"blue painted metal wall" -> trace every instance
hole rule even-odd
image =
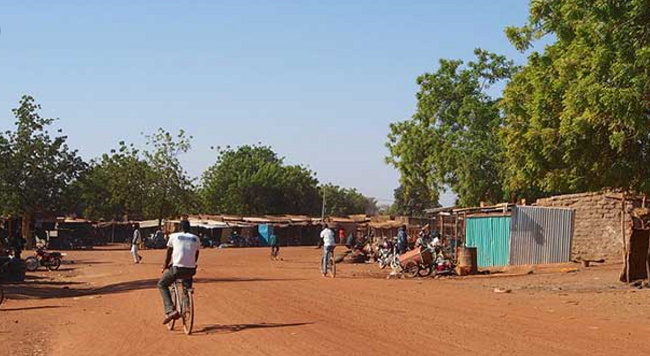
[[[510,235],[510,230],[511,218],[508,216],[497,216],[493,217],[468,217],[466,223],[466,246],[471,247],[477,247],[477,252],[478,266],[482,267],[503,266],[508,265],[509,259]]]

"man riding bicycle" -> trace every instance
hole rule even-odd
[[[171,234],[167,244],[168,247],[165,262],[163,268],[163,277],[159,280],[158,285],[163,301],[165,315],[163,324],[166,324],[180,317],[173,305],[169,288],[177,279],[182,279],[185,288],[188,289],[192,287],[192,278],[196,272],[196,265],[199,255],[200,241],[198,237],[190,233],[190,224],[185,215],[181,222],[181,230],[184,232]]]
[[[329,253],[334,253],[334,249],[336,245],[334,231],[329,228],[327,224],[325,224],[320,236],[323,242],[323,250],[322,269],[322,273],[325,278],[327,275],[327,263]]]

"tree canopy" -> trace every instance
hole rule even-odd
[[[263,215],[268,214],[317,214],[320,210],[320,198],[317,187],[318,182],[313,172],[305,167],[297,165],[286,165],[283,158],[279,157],[269,146],[245,145],[235,149],[228,147],[223,149],[219,149],[216,163],[204,172],[200,192],[203,205],[205,211],[211,213]]]
[[[503,151],[497,135],[504,121],[499,109],[499,99],[486,94],[492,84],[510,78],[516,69],[512,62],[501,56],[478,49],[474,51],[477,59],[464,65],[463,61],[441,59],[437,72],[423,74],[417,79],[420,89],[417,95],[418,103],[416,112],[411,119],[391,125],[387,145],[391,154],[386,160],[401,172],[401,186],[398,198],[404,202],[413,200],[399,209],[413,213],[421,213],[422,209],[438,206],[439,191],[447,185],[458,195],[460,205],[477,205],[480,201],[497,202],[503,199],[501,168],[503,161]]]
[[[650,62],[650,0],[615,1],[595,0],[541,0],[531,2],[529,22],[520,27],[510,27],[505,31],[512,43],[522,51],[531,48],[535,40],[551,34],[556,40],[541,51],[530,54],[527,63],[508,85],[504,92],[505,124],[503,135],[505,151],[505,188],[510,197],[537,197],[543,195],[594,190],[608,187],[650,192]]]
[[[63,204],[70,201],[72,184],[86,165],[75,150],[71,150],[66,143],[67,137],[59,133],[52,137],[48,130],[55,120],[41,117],[39,113],[40,107],[31,96],[23,96],[18,107],[12,111],[16,119],[14,131],[7,131],[0,134],[0,203],[0,211],[4,214],[13,214],[23,217],[23,235],[30,240],[29,226],[35,214],[54,214],[66,211]]]
[[[133,144],[128,145],[122,140],[117,150],[111,150],[110,154],[103,154],[101,159],[91,161],[90,167],[80,180],[83,216],[92,219],[107,219],[122,220],[151,218],[151,212],[146,208],[150,202],[150,194],[151,182],[156,176],[151,167],[141,156],[139,150],[135,149]]]
[[[327,184],[320,187],[321,193],[325,196],[326,206],[325,215],[330,216],[344,216],[358,214],[371,214],[376,213],[378,209],[376,200],[372,198],[368,198],[363,195],[353,188],[349,189],[340,187],[332,184]]]
[[[145,213],[158,219],[160,224],[162,219],[186,213],[196,212],[198,203],[194,193],[193,181],[184,169],[178,157],[191,149],[190,141],[192,137],[188,137],[182,128],[175,136],[160,127],[156,132],[145,137],[148,150],[144,151],[145,162],[150,166],[149,193],[149,203],[145,207]]]
[[[522,27],[508,27],[505,31],[512,44],[521,51],[530,51],[537,40],[550,35],[550,43],[540,51],[531,51],[525,66],[516,67],[504,57],[480,50],[475,51],[477,59],[465,65],[462,61],[442,59],[436,72],[424,74],[418,78],[417,110],[411,119],[391,125],[387,144],[391,154],[386,160],[399,170],[401,187],[396,200],[402,211],[415,211],[404,204],[404,197],[418,197],[419,201],[437,203],[438,191],[444,186],[457,193],[459,205],[474,205],[480,202],[514,201],[521,198],[534,199],[543,196],[614,188],[650,193],[650,47],[650,0],[613,1],[601,0],[536,0],[531,2],[529,20]],[[506,82],[501,99],[490,86],[502,80]]]

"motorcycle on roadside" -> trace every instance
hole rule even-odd
[[[456,275],[456,266],[452,259],[446,257],[445,252],[441,251],[436,254],[436,256],[434,261],[434,265],[432,273],[433,277],[451,276]]]
[[[62,262],[63,254],[59,252],[55,252],[47,251],[39,246],[35,252],[34,256],[27,257],[24,261],[27,271],[33,272],[37,270],[41,266],[45,267],[51,271],[58,270]]]
[[[378,253],[377,262],[381,270],[389,266],[395,269],[400,268],[399,257],[397,250],[397,245],[393,243],[389,239],[380,246]]]

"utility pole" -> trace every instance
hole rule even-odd
[[[326,206],[326,202],[325,189],[323,189],[323,195],[322,206],[322,210],[321,219],[322,223],[324,223],[325,213]]]

